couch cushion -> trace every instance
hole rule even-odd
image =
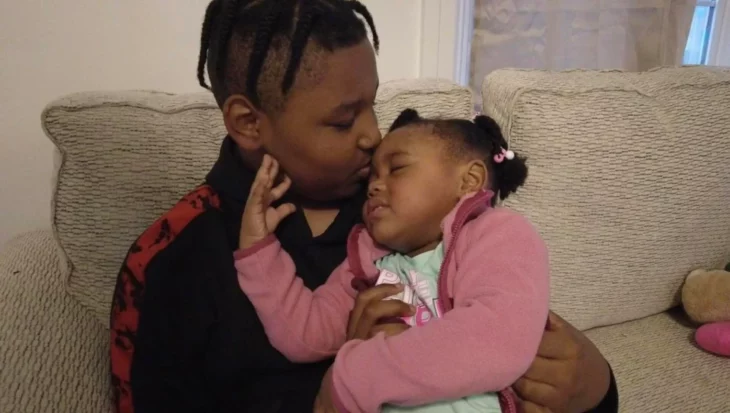
[[[109,333],[93,316],[72,297],[65,293],[54,245],[55,241],[50,231],[33,231],[17,237],[0,249],[0,343],[0,412],[54,412],[99,413],[112,411],[109,368]]]
[[[56,237],[63,251],[69,291],[96,314],[101,322],[107,324],[112,292],[118,270],[130,244],[150,224],[183,195],[200,183],[217,157],[220,142],[225,133],[217,106],[209,93],[181,95],[138,91],[111,93],[84,93],[65,97],[50,104],[43,113],[43,123],[46,133],[58,148],[62,156],[53,202],[53,224]],[[470,90],[442,81],[414,80],[389,82],[382,85],[377,98],[376,111],[382,128],[386,129],[402,109],[413,106],[427,116],[469,117],[472,111]]]
[[[620,398],[620,411],[628,413],[661,412],[671,413],[698,412],[730,412],[730,398],[728,394],[730,379],[730,359],[713,356],[694,346],[692,339],[694,331],[681,311],[668,312],[628,323],[591,330],[587,334],[609,361],[616,375]]]
[[[617,71],[583,71],[551,72],[501,69],[488,76],[483,87],[484,109],[502,125],[512,148],[529,156],[530,175],[526,187],[506,204],[526,214],[539,228],[550,247],[552,271],[552,308],[581,328],[618,323],[659,313],[673,306],[684,278],[692,269],[719,267],[730,255],[730,145],[730,70],[693,67],[689,68],[665,68],[643,73],[625,73]]]

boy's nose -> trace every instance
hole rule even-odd
[[[382,136],[378,128],[376,116],[373,111],[371,118],[367,121],[368,126],[363,132],[358,141],[358,145],[362,150],[366,151],[370,151],[379,145],[382,139]]]
[[[377,147],[381,140],[381,136],[380,132],[376,128],[376,131],[365,134],[361,136],[358,142],[358,146],[363,150],[368,152],[372,150]]]

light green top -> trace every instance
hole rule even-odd
[[[417,308],[416,315],[403,319],[412,327],[422,326],[432,319],[443,316],[443,310],[438,303],[438,280],[440,268],[444,258],[444,248],[442,242],[435,249],[413,257],[397,253],[391,254],[377,261],[375,266],[381,271],[376,284],[390,284],[401,283],[405,286],[404,291],[390,299],[399,299]],[[411,407],[384,406],[382,412],[387,413],[405,412],[416,413],[500,413],[501,411],[497,394],[489,393],[450,401],[444,401],[423,406]],[[428,364],[428,359],[422,361]]]

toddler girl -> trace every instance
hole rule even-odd
[[[336,355],[335,362],[323,385],[332,390],[320,393],[320,404],[340,412],[494,412],[515,410],[513,395],[505,390],[527,370],[535,356],[548,315],[549,277],[547,249],[529,221],[510,210],[493,207],[496,197],[505,198],[523,184],[528,171],[524,160],[509,150],[497,124],[487,116],[478,116],[474,121],[423,119],[412,109],[400,114],[373,156],[367,200],[363,212],[364,225],[355,228],[348,240],[348,257],[321,287],[311,292],[295,274],[294,264],[272,234],[280,221],[295,209],[291,204],[279,202],[291,183],[286,177],[276,186],[277,162],[266,155],[255,180],[243,216],[239,251],[235,255],[239,284],[253,303],[273,346],[294,362],[311,362]],[[345,340],[348,320],[358,288],[376,283],[398,283],[403,286],[397,298],[411,304],[411,312],[403,317],[412,328],[392,337],[379,334],[368,340]]]

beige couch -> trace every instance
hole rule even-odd
[[[498,71],[488,77],[482,90],[485,111],[501,123],[513,148],[528,155],[531,169],[528,184],[508,205],[528,215],[537,225],[550,246],[553,271],[552,307],[579,327],[586,330],[611,363],[617,376],[623,412],[730,412],[730,360],[713,357],[695,348],[691,341],[692,328],[675,308],[683,276],[696,267],[718,267],[730,258],[730,106],[730,70],[694,68],[667,68],[646,73]],[[208,94],[177,95],[149,92],[81,93],[53,101],[42,115],[45,131],[59,149],[57,182],[52,209],[54,230],[27,233],[9,243],[0,256],[0,412],[109,412],[108,369],[108,308],[118,267],[132,241],[148,225],[202,179],[216,157],[223,130],[217,108]],[[446,82],[402,81],[382,85],[376,111],[385,128],[403,107],[414,106],[427,116],[470,117],[471,92]]]

